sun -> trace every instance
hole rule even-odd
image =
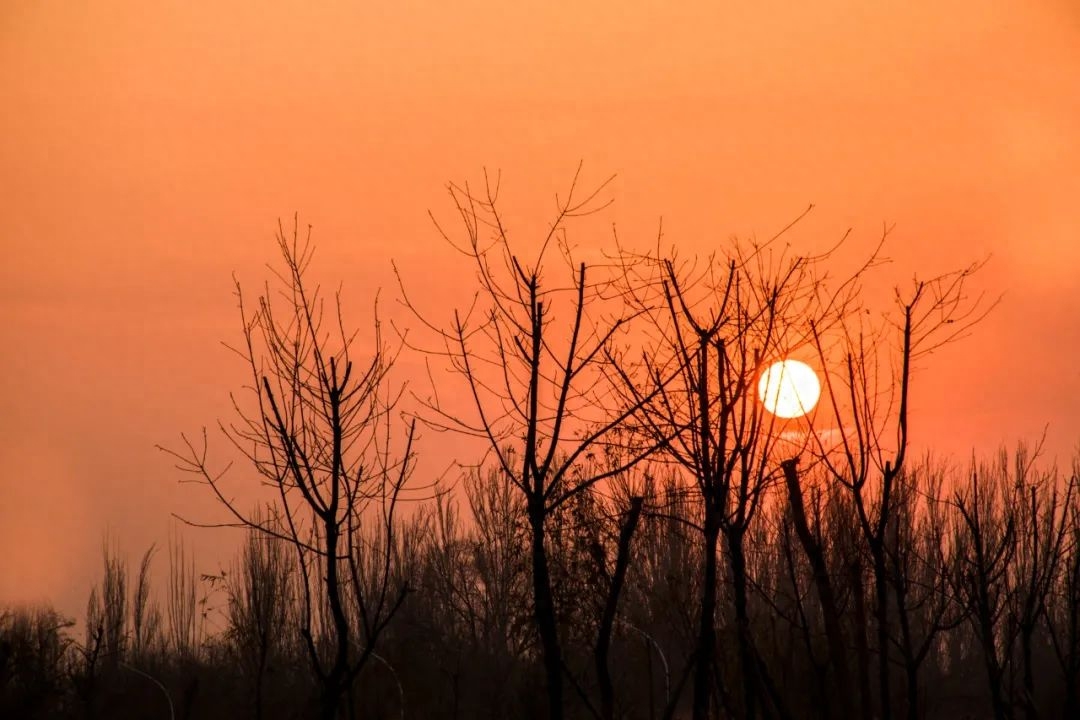
[[[762,375],[758,387],[759,396],[766,409],[778,417],[789,419],[800,417],[810,412],[816,405],[820,398],[821,388],[817,375],[809,365],[800,361],[787,359],[775,363],[769,366]]]

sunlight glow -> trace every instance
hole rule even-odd
[[[781,418],[790,419],[800,417],[810,412],[816,405],[820,398],[821,388],[817,375],[810,366],[800,361],[788,359],[774,363],[765,370],[760,379],[758,389],[759,397],[768,411]]]

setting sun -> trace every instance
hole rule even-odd
[[[811,367],[800,361],[788,359],[774,363],[765,370],[759,382],[759,396],[766,409],[778,417],[789,419],[803,416],[812,410],[819,400],[821,389],[817,375]]]

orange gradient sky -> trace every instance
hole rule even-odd
[[[444,183],[480,179],[482,168],[502,169],[511,232],[537,231],[580,160],[592,182],[617,172],[613,206],[576,241],[606,243],[612,221],[626,239],[651,239],[662,215],[666,240],[688,253],[710,251],[730,236],[771,235],[813,202],[817,207],[792,238],[818,247],[852,227],[857,248],[870,248],[885,222],[896,226],[887,250],[896,279],[934,274],[993,255],[975,285],[1004,299],[970,339],[937,353],[915,379],[915,441],[961,457],[1048,433],[1048,446],[1064,463],[1080,434],[1080,11],[1073,2],[633,2],[60,2],[11,0],[0,7],[0,243],[0,603],[50,599],[69,614],[81,613],[107,528],[132,554],[166,540],[173,511],[212,518],[215,507],[200,488],[185,484],[155,446],[228,416],[228,391],[243,381],[243,370],[219,344],[238,336],[231,273],[253,288],[264,278],[278,216],[314,223],[320,276],[344,284],[352,324],[366,328],[375,291],[393,314],[392,258],[422,286],[426,301],[464,298],[427,210],[453,225]],[[186,531],[200,556],[200,570],[213,571],[237,539],[223,532]]]

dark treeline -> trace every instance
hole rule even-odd
[[[883,703],[901,718],[1073,718],[1080,705],[1080,504],[1069,480],[1036,470],[1022,451],[963,473],[922,462],[900,477],[888,537],[888,697],[882,702],[876,679],[882,656],[877,642],[872,557],[861,537],[851,499],[813,471],[802,477],[810,537],[825,556],[850,675],[842,686],[830,661],[818,581],[803,545],[785,494],[772,490],[747,542],[748,612],[758,715],[781,718],[839,717],[839,708],[853,704],[859,717],[881,717]],[[85,637],[71,637],[66,620],[48,609],[7,611],[0,620],[0,717],[168,718],[170,701],[176,717],[297,718],[316,714],[319,695],[298,632],[301,589],[284,543],[253,532],[235,562],[218,576],[197,578],[174,552],[163,603],[149,594],[150,565],[131,570],[111,549],[89,606]],[[505,478],[492,471],[463,481],[463,499],[439,502],[408,519],[394,551],[414,587],[355,684],[355,718],[538,718],[547,715],[532,615],[527,521]],[[582,495],[552,517],[549,537],[559,630],[571,692],[566,702],[568,717],[594,717],[602,701],[596,668],[597,640],[621,551],[627,552],[626,575],[608,646],[615,718],[688,717],[690,676],[696,649],[702,544],[694,524],[701,511],[673,473]],[[728,554],[720,548],[715,648],[710,684],[720,717],[746,717]],[[646,501],[628,549],[620,547],[633,505],[630,487],[644,488]]]
[[[0,619],[0,718],[518,718],[767,719],[1074,718],[1080,716],[1080,502],[1076,474],[1043,469],[1025,448],[962,468],[907,457],[913,367],[978,324],[988,307],[966,289],[975,266],[896,289],[892,310],[872,313],[862,290],[882,261],[875,250],[844,277],[835,254],[794,255],[785,240],[735,243],[710,258],[681,259],[676,252],[630,253],[615,239],[603,262],[576,262],[566,224],[595,210],[596,192],[581,198],[576,179],[531,260],[512,250],[491,181],[481,193],[450,186],[465,235],[443,234],[474,266],[475,297],[446,321],[419,306],[399,268],[403,304],[421,330],[388,341],[377,318],[373,342],[355,345],[338,305],[307,278],[313,246],[297,232],[277,236],[283,264],[253,305],[237,285],[243,335],[235,350],[252,374],[221,430],[269,495],[255,510],[238,507],[224,469],[209,458],[207,434],[166,453],[210,492],[247,540],[235,562],[215,575],[198,575],[179,541],[169,544],[167,577],[153,581],[153,548],[133,570],[109,544],[78,638],[70,621],[47,609],[5,611]],[[769,411],[758,390],[777,360],[795,357],[814,363],[822,378],[821,401],[813,408]],[[415,477],[423,430],[456,433],[487,450],[472,464],[432,482]],[[419,354],[430,371],[427,390],[394,385],[391,370],[402,352]]]

